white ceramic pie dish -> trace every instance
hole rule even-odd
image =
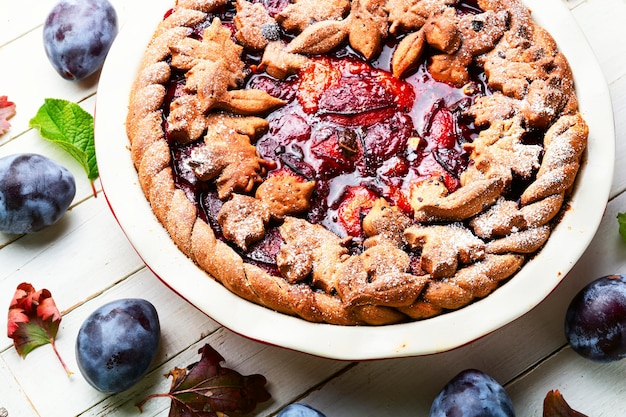
[[[109,54],[100,78],[95,119],[96,152],[104,194],[114,215],[130,242],[149,268],[170,288],[216,321],[235,332],[251,339],[323,357],[346,360],[364,360],[423,355],[446,351],[475,340],[503,326],[528,312],[554,290],[583,253],[596,232],[607,203],[613,172],[614,150],[614,124],[609,92],[601,70],[585,38],[567,9],[560,0],[525,0],[537,22],[550,32],[569,61],[574,73],[581,112],[590,127],[588,147],[569,209],[541,252],[510,280],[486,298],[459,310],[423,321],[377,327],[318,324],[281,314],[239,298],[210,277],[179,251],[153,213],[141,190],[130,156],[125,129],[125,121],[130,89],[144,50],[158,22],[172,5],[174,0],[138,0],[126,7],[121,30]]]

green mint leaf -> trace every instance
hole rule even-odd
[[[617,218],[619,226],[619,233],[623,240],[626,241],[626,212],[624,213],[619,213],[617,214]]]
[[[92,182],[99,176],[95,153],[94,130],[94,118],[77,104],[66,100],[46,98],[36,114],[29,122],[30,127],[38,129],[42,137],[59,146],[77,160],[84,169],[88,178]]]

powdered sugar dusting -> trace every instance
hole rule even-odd
[[[488,196],[486,190],[472,202],[477,208],[470,213],[411,225],[393,239],[368,235],[370,245],[361,247],[348,254],[347,242],[320,226],[315,226],[302,219],[287,218],[279,230],[284,241],[276,264],[284,277],[258,275],[247,285],[269,285],[272,289],[257,294],[273,294],[274,299],[262,304],[279,305],[312,320],[381,323],[405,319],[396,307],[408,307],[413,303],[435,303],[435,310],[460,307],[491,292],[498,281],[508,278],[520,267],[525,254],[538,250],[551,233],[547,222],[556,215],[563,201],[564,189],[573,179],[582,150],[578,140],[563,130],[545,139],[544,145],[528,145],[519,138],[502,142],[490,149],[474,147],[476,154],[485,157],[474,161],[474,171],[467,182],[481,181],[496,185]],[[551,58],[530,53],[545,46],[532,44],[540,38],[526,8],[516,1],[478,0],[486,13],[475,14],[460,12],[452,19],[465,37],[459,51],[446,52],[464,71],[474,58],[480,65],[489,60],[484,54],[496,52],[502,67],[498,75],[504,80],[501,90],[490,78],[490,86],[506,99],[511,111],[499,112],[497,119],[516,118],[524,129],[548,129],[559,115],[566,99],[541,86],[548,82],[538,58]],[[190,107],[179,110],[180,127],[190,133],[189,144],[206,132],[206,142],[191,153],[191,159],[183,162],[183,170],[195,171],[200,180],[215,180],[224,203],[218,216],[225,238],[246,251],[251,243],[263,237],[271,215],[267,203],[254,196],[267,166],[255,151],[252,139],[223,121],[209,122],[207,110],[193,102]],[[354,48],[365,55],[376,52],[376,43],[390,31],[405,34],[419,29],[430,17],[457,4],[457,0],[387,0],[384,7],[370,8],[378,2],[321,1],[301,0],[286,7],[313,7],[318,11],[344,4],[348,9],[327,19],[306,22],[307,27],[292,31],[297,36],[313,24],[319,24],[308,42],[326,47],[355,42]],[[181,0],[157,32],[146,62],[172,53],[184,33],[217,4],[231,3],[224,0]],[[263,48],[267,41],[276,41],[277,27],[288,19],[284,16],[249,13],[246,21],[243,11],[237,25],[237,48],[243,44],[250,49]],[[147,109],[157,112],[162,102],[163,65],[145,68],[142,80],[135,85],[148,87],[134,92],[135,118]],[[167,207],[171,173],[162,169],[162,160],[145,163],[141,176],[154,205]],[[252,114],[251,106],[258,98],[232,94],[244,77],[233,76],[216,97],[216,112]],[[520,200],[522,204],[500,197],[519,176],[530,182],[536,172],[536,177]],[[206,94],[213,106],[213,89],[198,75],[190,85],[181,87],[189,95]],[[372,39],[353,39],[361,28],[353,25],[358,11],[361,21],[370,24]],[[442,283],[436,290],[421,292],[426,281]],[[536,62],[515,61],[534,45],[525,58],[532,57]],[[248,12],[264,8],[260,3],[251,3]],[[490,24],[491,19],[508,20],[508,25]],[[410,271],[427,271],[431,276],[412,275]],[[277,186],[269,183],[274,201]],[[494,124],[494,117],[485,117],[483,121]],[[248,6],[249,2],[236,2],[239,8]],[[208,73],[211,67],[205,66],[196,69]],[[294,186],[284,186],[290,195]],[[231,278],[227,274],[218,277],[223,280]],[[274,215],[274,221],[282,221],[282,217]],[[404,252],[406,242],[412,251]]]

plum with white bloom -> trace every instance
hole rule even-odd
[[[308,405],[300,403],[295,403],[289,405],[283,409],[281,411],[276,417],[325,417],[325,415],[320,412],[312,407]]]
[[[621,274],[603,276],[591,282],[581,289],[571,301],[566,312],[565,323],[565,334],[573,350],[584,357],[599,362],[609,362],[616,361],[626,358],[626,276]]]
[[[43,30],[44,47],[51,64],[62,77],[69,80],[81,80],[94,73],[102,67],[109,50],[118,32],[118,18],[115,10],[108,0],[61,0],[52,9],[46,19]]]
[[[6,156],[0,159],[0,232],[15,234],[31,233],[39,231],[57,222],[65,213],[73,200],[76,190],[76,186],[74,176],[68,169],[47,157],[42,155],[31,153],[23,153]]]
[[[439,393],[433,402],[428,417],[515,417],[512,401],[503,387],[491,376],[479,370],[473,369],[468,369],[463,371],[449,381]]]
[[[157,312],[153,304],[146,300],[138,298],[129,298],[112,301],[95,310],[83,323],[79,330],[76,342],[76,358],[81,373],[94,388],[105,393],[117,393],[132,387],[145,375],[157,354],[160,338],[160,325]]]

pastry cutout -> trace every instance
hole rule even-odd
[[[242,0],[177,0],[149,41],[131,92],[126,128],[140,184],[154,212],[181,251],[232,292],[249,301],[305,320],[342,325],[382,325],[425,319],[460,308],[490,294],[515,274],[548,240],[574,184],[587,143],[588,128],[578,109],[571,69],[549,33],[532,21],[530,12],[519,0],[480,0],[469,5],[456,0],[298,0],[270,12],[261,3]],[[426,105],[420,100],[432,93],[435,97]],[[427,78],[431,84],[417,84]]]

